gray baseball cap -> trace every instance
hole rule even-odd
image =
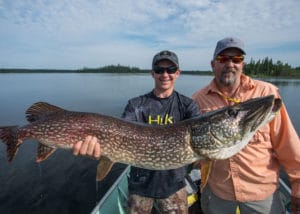
[[[214,59],[223,51],[226,49],[231,48],[235,48],[239,49],[245,56],[246,52],[244,50],[244,44],[240,39],[232,37],[228,37],[223,39],[219,41],[218,40],[214,53]]]
[[[152,68],[154,68],[154,67],[159,61],[164,60],[168,60],[175,64],[178,68],[179,66],[178,58],[177,56],[174,52],[166,50],[162,51],[156,54],[153,58],[152,64]]]

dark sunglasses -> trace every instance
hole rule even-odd
[[[243,62],[244,58],[245,57],[241,55],[237,56],[230,56],[224,55],[220,55],[216,57],[216,61],[218,61],[220,63],[225,63],[229,61],[230,60],[232,60],[232,62],[238,64],[242,62]]]
[[[165,71],[169,74],[173,74],[178,70],[177,66],[163,67],[155,66],[153,69],[156,74],[163,74]]]

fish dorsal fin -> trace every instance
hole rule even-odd
[[[59,107],[49,104],[45,102],[37,102],[28,108],[26,112],[26,117],[29,122],[33,122],[39,120],[42,116],[47,114],[52,113],[58,112],[65,111],[65,110]]]
[[[110,171],[114,163],[115,162],[113,162],[109,159],[107,157],[101,156],[100,160],[99,161],[99,165],[98,163],[97,170],[96,181],[100,181],[104,179]]]
[[[41,162],[45,160],[52,154],[56,151],[56,148],[53,148],[45,145],[41,143],[38,144],[37,155],[36,162],[40,163]]]

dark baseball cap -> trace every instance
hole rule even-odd
[[[226,49],[231,48],[235,48],[239,49],[245,56],[246,52],[244,50],[244,44],[240,39],[232,37],[227,37],[223,39],[219,41],[218,40],[214,53],[214,59],[223,51]]]
[[[162,51],[156,54],[153,58],[152,64],[152,68],[154,68],[154,67],[159,61],[164,60],[168,60],[175,64],[178,68],[179,66],[178,58],[177,56],[174,52],[166,50]]]

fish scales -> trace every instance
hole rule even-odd
[[[212,112],[190,119],[173,124],[164,126],[152,126],[144,124],[126,121],[122,119],[94,113],[74,112],[65,110],[59,107],[49,104],[40,102],[33,105],[26,111],[27,118],[30,123],[24,126],[0,127],[0,137],[7,146],[7,150],[8,160],[11,161],[16,154],[20,145],[27,139],[33,139],[39,141],[37,160],[39,162],[48,158],[57,148],[72,149],[73,144],[85,139],[88,135],[97,136],[101,149],[101,158],[99,162],[97,175],[101,180],[108,173],[113,163],[118,162],[132,165],[138,167],[157,170],[174,169],[191,163],[202,158],[215,159],[224,159],[232,156],[237,153],[246,145],[257,130],[272,119],[281,106],[281,99],[275,99],[273,95],[264,97],[252,99],[233,106],[228,106]],[[104,171],[102,174],[98,171]]]
[[[62,148],[72,148],[73,144],[83,139],[88,135],[93,135],[97,137],[101,143],[101,151],[103,156],[106,156],[115,162],[134,164],[138,166],[145,166],[153,169],[159,167],[162,169],[166,167],[179,167],[182,163],[190,160],[195,154],[190,147],[187,128],[183,127],[172,127],[172,129],[162,128],[151,126],[146,126],[139,124],[131,124],[126,121],[102,115],[90,113],[64,112],[57,112],[59,113],[49,115],[43,120],[34,122],[24,127],[19,129],[18,138],[23,140],[31,138],[38,139],[39,142],[49,146],[58,146]],[[158,163],[153,167],[152,163]]]

